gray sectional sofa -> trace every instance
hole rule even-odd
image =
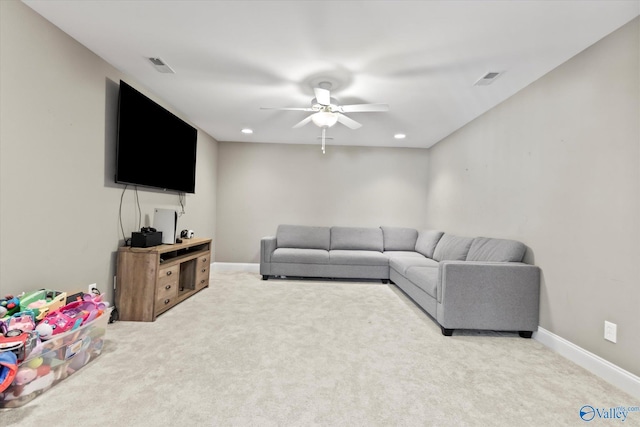
[[[367,228],[357,227],[316,227],[292,225],[280,225],[275,236],[265,237],[261,240],[260,271],[264,280],[272,276],[379,279],[386,283],[389,279],[438,322],[444,335],[450,336],[455,329],[468,329],[517,331],[528,339],[538,328],[540,272],[539,267],[522,262],[527,247],[518,241],[482,237],[468,238],[433,230],[420,231],[408,228],[392,227]]]

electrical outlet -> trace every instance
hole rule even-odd
[[[88,294],[99,294],[98,287],[97,289],[97,284],[93,283],[95,284],[89,284],[88,287]]]
[[[617,326],[616,324],[611,322],[605,321],[604,332],[604,339],[605,339],[614,343],[618,342],[617,341]]]

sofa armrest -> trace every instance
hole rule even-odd
[[[260,274],[263,275],[263,279],[266,280],[271,273],[271,257],[277,246],[277,240],[275,236],[269,236],[261,238],[260,261]]]
[[[442,261],[439,266],[439,276],[437,293],[438,301],[437,319],[444,328],[462,328],[537,331],[539,317],[540,267],[523,263],[501,262]]]
[[[271,255],[275,250],[277,245],[277,241],[275,236],[268,236],[261,239],[261,250],[260,254],[261,258],[261,263],[266,262],[268,263],[271,262]]]

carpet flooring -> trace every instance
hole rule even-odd
[[[439,326],[394,286],[373,282],[305,280],[261,280],[258,274],[239,272],[213,272],[209,287],[162,315],[154,323],[117,322],[108,326],[103,354],[75,374],[22,407],[0,411],[0,426],[82,425],[165,426],[183,425],[194,426],[534,426],[585,425],[578,412],[585,404],[599,409],[640,406],[639,401],[534,341],[508,333],[458,331],[451,337],[441,336]],[[622,425],[640,427],[640,413],[630,413]],[[595,418],[589,425],[617,425],[621,420]]]

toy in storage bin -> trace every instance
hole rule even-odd
[[[104,343],[104,337],[111,311],[109,307],[101,315],[90,322],[74,330],[58,335],[47,341],[43,341],[30,352],[27,358],[19,366],[12,384],[0,394],[0,408],[13,408],[22,406],[48,390],[99,356],[102,351]]]
[[[52,312],[65,305],[67,296],[66,292],[47,289],[41,289],[23,297],[20,300],[20,311],[24,311],[29,310],[33,311],[36,320],[38,321],[43,319],[48,312]]]

